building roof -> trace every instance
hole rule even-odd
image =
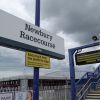
[[[52,72],[44,75],[50,77],[56,77],[54,76],[60,77],[64,77],[66,79],[70,79],[70,72],[68,71],[62,71],[64,72],[58,71],[54,71],[56,72]],[[76,71],[75,73],[76,79],[80,79],[86,72],[85,71],[81,71],[80,73],[80,71]]]
[[[14,72],[10,71],[1,71],[0,74],[0,81],[14,80],[23,79],[33,79],[33,73],[28,73],[18,72],[12,71]],[[49,76],[45,75],[41,75],[40,78],[41,79],[58,79],[63,80],[67,78],[65,77],[61,76],[57,77],[59,76],[51,76],[47,75]]]
[[[28,73],[13,71],[1,71],[0,74],[0,81],[12,80],[23,79],[33,79],[33,73]],[[43,74],[45,75],[40,75],[40,79],[57,79],[55,80],[59,79],[62,80],[66,79],[70,79],[70,73],[67,71],[62,71],[64,72],[60,71],[54,71],[54,72]],[[80,79],[86,72],[82,72],[76,71],[75,75],[76,73],[76,79]]]

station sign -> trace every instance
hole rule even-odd
[[[53,58],[62,59],[66,58],[65,57],[64,43],[64,39],[60,37],[55,34],[53,34],[45,30],[30,23],[13,15],[10,14],[2,10],[0,10],[0,45],[1,45],[12,48],[18,49],[24,51],[28,51],[37,53],[49,56]]]
[[[100,50],[94,50],[96,51],[84,52],[86,53],[75,54],[75,57],[76,65],[83,65],[96,63],[100,63]]]
[[[50,57],[38,54],[29,52],[26,52],[25,59],[25,65],[31,67],[45,68],[49,69],[50,67]]]

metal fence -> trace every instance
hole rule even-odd
[[[38,83],[40,83],[39,86],[39,100],[70,100],[70,86],[68,86],[68,84],[66,80],[43,80]],[[26,84],[24,90],[22,90],[24,89],[20,87],[23,85],[18,85],[18,86],[14,84],[10,85],[6,82],[2,82],[2,83],[0,87],[0,93],[12,93],[13,95],[13,100],[17,100],[15,98],[15,94],[19,92],[23,92],[23,93],[28,91],[33,89],[31,88],[33,87],[32,85],[28,85],[26,89]],[[32,82],[30,81],[28,82],[32,84]]]
[[[39,100],[70,100],[70,87],[66,86],[68,85],[65,85],[61,86],[41,86],[39,92]],[[8,89],[2,88],[2,91],[1,89],[0,93],[13,93],[13,94],[17,92],[19,91],[16,91],[17,89],[12,88],[14,89],[6,88]],[[15,100],[15,97],[12,98]],[[19,92],[21,92],[20,90]]]
[[[70,88],[69,89],[67,85],[62,85],[64,86],[48,86],[40,87],[39,98],[39,100],[70,100],[70,90],[69,92]]]

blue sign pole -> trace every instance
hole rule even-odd
[[[34,69],[33,73],[34,71],[33,78],[33,100],[39,100],[39,68],[34,68]],[[40,0],[36,0],[36,4],[35,17],[35,24],[36,26],[40,26]]]
[[[69,54],[69,60],[70,72],[71,86],[71,100],[77,100],[76,93],[75,79],[75,71],[74,58],[73,59],[74,53],[78,50],[83,49],[96,46],[100,45],[100,42],[98,42],[91,44],[82,46],[80,47],[73,48],[68,50]]]
[[[70,68],[70,72],[71,86],[71,100],[76,100],[76,93],[75,80],[75,71],[74,67],[75,69],[74,64],[74,60],[73,56],[75,51],[74,49],[70,49],[68,50],[69,54],[69,62]]]

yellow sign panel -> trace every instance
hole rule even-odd
[[[45,68],[49,69],[50,67],[50,57],[38,54],[29,52],[26,52],[25,57],[25,65],[30,67],[34,67]]]
[[[94,50],[96,51],[92,51],[78,54],[75,55],[76,63],[76,65],[83,65],[87,64],[100,63],[100,50]]]

